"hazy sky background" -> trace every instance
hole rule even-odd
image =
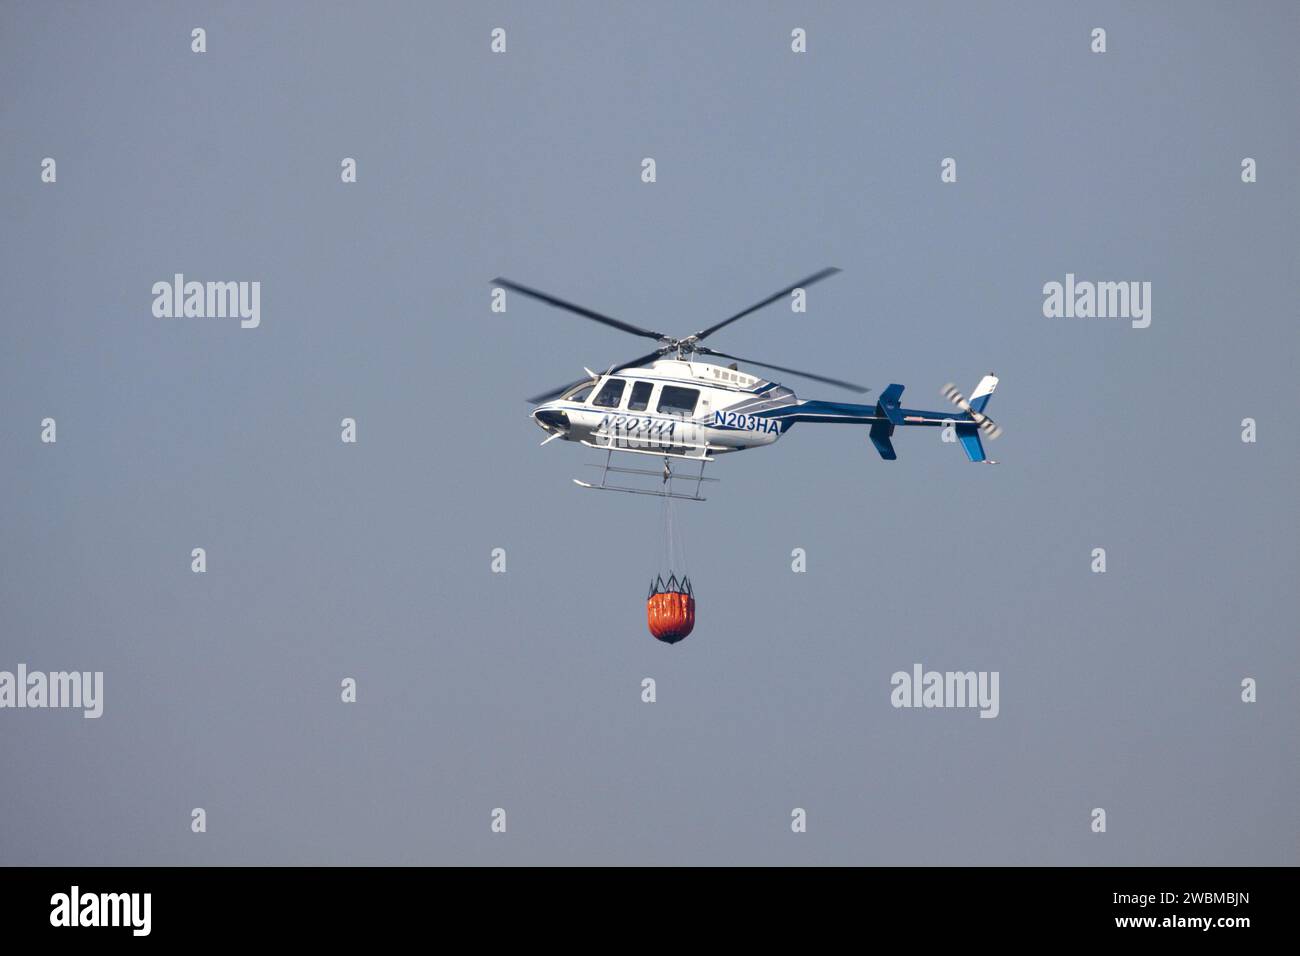
[[[0,669],[104,670],[105,714],[0,710],[0,862],[9,864],[466,863],[1296,864],[1298,851],[1296,397],[1300,10],[1293,4],[1023,4],[5,4],[0,10],[0,203],[4,301],[0,340]],[[682,506],[699,623],[685,643],[662,647],[646,633],[644,599],[663,533],[657,500],[580,492],[570,482],[597,453],[541,439],[522,397],[647,349],[642,341],[516,297],[491,314],[488,281],[498,273],[644,325],[686,335],[827,264],[845,271],[811,290],[806,316],[777,305],[718,334],[715,347],[872,384],[905,383],[905,403],[940,409],[939,386],[998,372],[996,467],[975,467],[931,430],[897,434],[898,462],[881,462],[861,428],[800,425],[775,447],[722,459],[708,503]],[[999,670],[1002,712],[893,710],[888,679],[916,662],[937,670]],[[150,286],[178,272],[196,280],[261,280],[262,324],[152,317]],[[1078,278],[1152,282],[1152,322],[1043,318],[1043,283]],[[802,397],[850,398],[833,388],[787,379]],[[342,417],[358,419],[358,444],[339,442]],[[359,183],[340,183],[342,157],[358,159]],[[39,443],[43,417],[58,419],[57,445]],[[508,810],[508,834],[489,833],[492,808]],[[495,26],[508,29],[508,54],[488,52]],[[508,573],[489,573],[492,548],[508,549]],[[808,833],[790,833],[791,808],[807,808]],[[1245,676],[1259,679],[1259,703],[1239,701]],[[793,27],[808,30],[808,54],[789,52]],[[1108,833],[1089,832],[1091,808],[1107,809]],[[338,700],[344,676],[360,684],[355,706]],[[1092,548],[1107,548],[1108,573],[1089,572]],[[190,52],[192,27],[207,28],[208,53]],[[58,184],[38,180],[44,156],[57,159]],[[958,183],[938,181],[945,156],[958,159]],[[208,833],[190,833],[192,807],[207,809]],[[1240,182],[1242,157],[1258,160],[1259,182]],[[1108,30],[1108,53],[1089,52],[1094,26]],[[642,157],[657,159],[658,183],[640,182]],[[807,549],[808,573],[790,573],[792,548]],[[641,703],[641,678],[657,679],[658,703]],[[1258,444],[1240,442],[1245,416],[1258,419]],[[190,573],[190,549],[202,546],[209,572]]]

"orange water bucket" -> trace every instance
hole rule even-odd
[[[689,635],[693,629],[695,621],[695,602],[689,580],[684,577],[679,581],[671,574],[667,582],[657,577],[651,588],[647,601],[647,621],[650,632],[659,641],[671,644],[677,643]]]

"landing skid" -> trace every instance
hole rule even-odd
[[[617,467],[611,464],[613,449],[607,451],[606,459],[603,464],[589,463],[589,467],[602,469],[600,484],[595,484],[574,478],[574,483],[582,488],[697,501],[707,501],[701,494],[703,482],[715,482],[719,479],[704,476],[704,468],[710,459],[700,459],[699,474],[679,475],[673,471],[670,456],[665,456],[662,470]],[[661,479],[661,490],[610,484],[608,480],[610,473],[648,476]],[[695,485],[693,494],[673,491],[673,480]]]

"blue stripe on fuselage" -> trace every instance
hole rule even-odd
[[[815,400],[807,400],[798,404],[754,412],[756,416],[775,418],[791,424],[799,422],[870,424],[880,421],[889,421],[886,416],[877,414],[876,406]],[[940,426],[946,421],[959,422],[973,421],[967,414],[955,411],[951,413],[916,409],[900,408],[898,412],[904,420],[899,425]]]

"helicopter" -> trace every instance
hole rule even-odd
[[[983,413],[999,381],[993,374],[983,376],[968,399],[950,383],[940,393],[958,409],[955,413],[902,407],[903,384],[889,384],[873,405],[797,398],[792,388],[741,369],[737,362],[866,394],[871,389],[849,381],[736,356],[702,344],[707,337],[800,289],[804,289],[842,271],[830,266],[804,278],[717,323],[681,339],[588,309],[500,276],[492,284],[618,330],[657,341],[656,350],[597,372],[584,367],[585,377],[528,398],[533,421],[547,434],[542,446],[559,439],[606,451],[599,483],[573,479],[582,488],[703,501],[702,484],[719,480],[704,475],[705,466],[720,455],[771,445],[799,422],[869,425],[868,437],[883,460],[897,460],[892,438],[895,428],[952,426],[970,462],[989,463],[980,434],[995,439],[1002,429]],[[662,470],[613,465],[614,452],[663,458]],[[660,486],[648,488],[610,482],[610,475],[651,476],[660,479]],[[673,462],[699,463],[699,472],[675,472]],[[685,479],[686,490],[673,485],[673,479]],[[731,360],[724,366],[709,358]]]

